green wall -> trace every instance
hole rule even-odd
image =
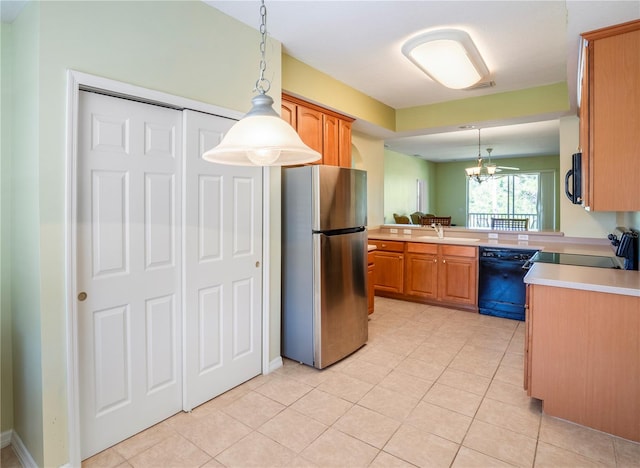
[[[30,453],[37,463],[44,464],[43,407],[42,350],[41,275],[40,256],[39,155],[41,144],[38,136],[41,125],[42,108],[39,85],[41,69],[39,61],[40,37],[38,26],[40,19],[40,10],[37,2],[29,2],[24,11],[12,26],[12,54],[8,62],[12,64],[12,102],[8,114],[12,117],[10,148],[8,156],[3,149],[3,160],[10,157],[11,173],[11,183],[8,193],[3,190],[3,197],[7,195],[11,199],[10,215],[9,246],[11,257],[9,262],[10,294],[10,308],[12,331],[12,353],[13,429],[27,445]],[[67,405],[62,401],[62,409]]]
[[[67,70],[72,69],[240,111],[248,111],[259,64],[259,33],[199,1],[125,2],[96,1],[84,2],[39,2],[31,1],[10,28],[10,50],[3,49],[2,63],[14,57],[12,127],[9,131],[12,138],[10,157],[12,185],[9,190],[2,184],[2,200],[11,197],[12,227],[7,247],[3,248],[3,288],[10,278],[10,308],[8,315],[3,293],[2,310],[3,325],[7,316],[12,322],[12,382],[2,381],[2,395],[11,395],[6,386],[13,386],[13,425],[9,414],[2,413],[2,428],[12,427],[39,466],[59,466],[68,462],[66,362],[65,231],[65,160]],[[272,354],[279,357],[279,263],[275,261],[280,255],[279,204],[279,171],[269,171],[272,175],[271,203],[278,218],[270,220],[272,267],[271,316]],[[271,94],[279,107],[280,98],[281,45],[274,41],[268,49],[268,66],[274,76]],[[14,254],[8,275],[4,270],[6,248]],[[5,212],[3,208],[3,247],[5,240]],[[3,168],[6,155],[3,142]]]
[[[466,225],[466,203],[467,191],[466,186],[467,182],[465,168],[475,164],[475,161],[459,161],[455,162],[439,163],[435,164],[436,180],[436,214],[442,216],[452,216],[452,223],[462,227]],[[523,171],[540,170],[552,170],[559,174],[559,156],[542,156],[540,157],[508,158],[492,160],[498,165],[518,167]],[[559,195],[556,199],[556,226],[559,226]]]
[[[11,274],[10,267],[11,263],[10,232],[12,226],[10,197],[12,184],[10,152],[11,148],[11,109],[12,95],[11,91],[13,66],[11,48],[12,38],[10,24],[0,23],[0,56],[8,58],[0,62],[0,221],[0,275],[2,279],[0,286],[0,433],[6,433],[13,428],[12,344],[11,329]]]
[[[426,180],[428,191],[427,203],[425,211],[432,213],[435,208],[436,184],[436,171],[435,164],[422,159],[388,150],[384,151],[384,223],[394,223],[393,213],[408,215],[416,211],[417,203],[416,199],[417,195],[416,179]]]

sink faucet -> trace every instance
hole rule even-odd
[[[431,226],[435,231],[437,235],[440,239],[444,238],[444,230],[441,224],[439,223],[432,223]]]

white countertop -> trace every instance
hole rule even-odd
[[[524,279],[524,283],[584,290],[640,297],[640,272],[623,270],[543,263],[534,263]]]

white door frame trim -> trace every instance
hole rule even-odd
[[[197,101],[73,70],[67,70],[66,135],[65,166],[65,282],[67,401],[69,457],[68,466],[81,466],[79,407],[79,379],[77,313],[75,284],[77,280],[76,263],[76,251],[77,241],[74,227],[77,221],[76,190],[77,166],[78,108],[79,92],[81,88],[90,88],[103,91],[111,95],[133,97],[145,102],[169,106],[181,110],[186,108],[236,120],[242,117],[242,113]],[[263,290],[262,301],[262,371],[265,375],[271,371],[269,358],[270,290],[269,269],[270,265],[269,246],[270,246],[269,219],[270,168],[264,168],[262,172],[263,184],[262,202],[263,242],[262,281]]]

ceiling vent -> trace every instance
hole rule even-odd
[[[469,87],[462,89],[467,91],[471,90],[475,90],[479,89],[490,88],[495,86],[495,81],[491,80],[492,81],[487,81],[478,83]]]

